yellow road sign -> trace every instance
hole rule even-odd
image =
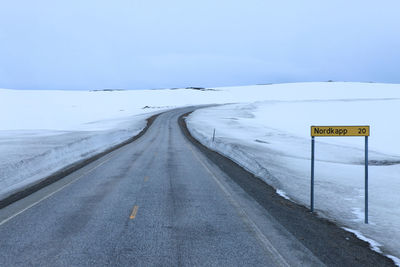
[[[314,137],[321,136],[369,136],[370,134],[370,126],[311,126],[311,136],[316,136]]]

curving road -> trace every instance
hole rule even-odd
[[[350,265],[392,265],[389,260],[369,250],[367,245],[335,226],[307,213],[304,209],[276,196],[268,187],[251,177],[244,182],[240,180],[250,175],[228,160],[205,149],[187,139],[178,124],[178,117],[195,108],[181,108],[161,114],[143,136],[134,142],[114,151],[57,182],[31,195],[0,210],[0,266],[297,266]],[[291,218],[290,213],[299,214]]]

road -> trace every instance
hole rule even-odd
[[[292,204],[276,195],[270,188],[226,159],[191,142],[184,134],[178,124],[178,118],[195,108],[181,108],[161,114],[143,136],[136,141],[114,151],[35,193],[0,210],[0,266],[318,266],[342,264],[366,266],[370,265],[391,266],[390,261],[368,249],[367,245],[341,229],[306,212],[304,208]]]

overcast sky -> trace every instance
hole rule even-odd
[[[31,89],[91,89],[114,88],[134,89],[179,87],[240,85],[282,82],[339,80],[344,81],[370,81],[400,83],[400,0],[333,0],[329,1],[293,0],[270,1],[266,0],[142,0],[0,0],[0,88]]]

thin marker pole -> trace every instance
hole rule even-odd
[[[315,211],[314,210],[314,163],[315,145],[315,138],[316,137],[312,136],[311,145],[311,181],[311,196],[310,200],[311,202],[310,206],[311,208],[311,212]]]
[[[368,136],[365,136],[365,224],[368,224]]]
[[[214,128],[212,140],[212,142],[214,142],[215,136],[215,128]]]

